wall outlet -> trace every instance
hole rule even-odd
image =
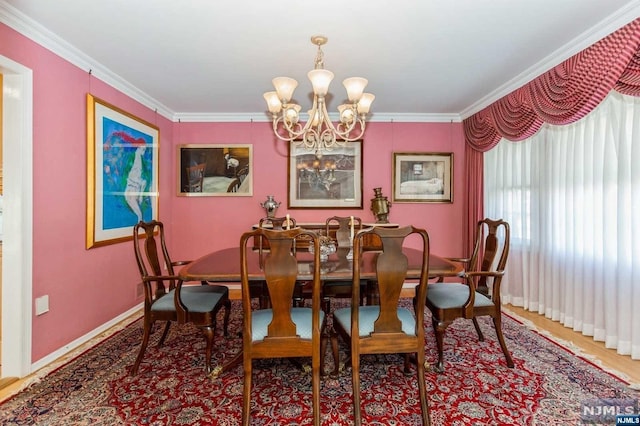
[[[138,282],[136,286],[136,291],[135,295],[136,299],[138,299],[144,296],[144,285],[142,282]]]
[[[35,299],[35,313],[37,316],[45,313],[49,311],[49,297],[48,295],[44,295]]]

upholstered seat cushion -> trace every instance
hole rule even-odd
[[[359,306],[359,336],[363,337],[372,333],[374,329],[374,322],[378,319],[380,312],[380,307],[375,305]],[[412,312],[405,308],[398,308],[398,317],[402,324],[402,331],[409,335],[415,335],[415,318]],[[347,333],[351,336],[351,307],[338,309],[333,313],[334,321],[338,322]]]
[[[296,325],[297,334],[303,339],[311,339],[312,335],[312,309],[303,307],[294,307],[291,311],[292,320]],[[273,317],[273,313],[271,309],[263,309],[252,312],[252,341],[257,341],[262,340],[268,335],[268,326],[271,322]],[[323,311],[319,311],[320,317],[319,324],[323,324],[325,315]]]
[[[469,288],[466,284],[458,283],[436,283],[428,285],[427,298],[435,308],[445,309],[454,308],[463,306],[469,297]],[[474,307],[492,306],[493,304],[492,300],[484,295],[476,291]]]
[[[209,312],[217,305],[224,296],[228,294],[228,290],[226,287],[205,285],[195,285],[193,286],[183,286],[181,292],[181,298],[188,311],[193,312],[201,312],[199,313]],[[153,311],[175,311],[174,296],[175,290],[171,290],[155,302],[150,309]]]

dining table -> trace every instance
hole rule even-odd
[[[241,281],[240,248],[232,247],[214,251],[203,256],[184,266],[178,273],[179,280],[183,282],[201,282],[205,281],[223,283],[237,283]],[[352,280],[353,264],[350,248],[342,248],[338,247],[335,253],[330,254],[327,259],[321,262],[321,282]],[[429,278],[452,277],[461,275],[464,271],[461,264],[449,260],[443,257],[429,253]],[[269,254],[269,250],[246,246],[247,255],[248,277],[249,281],[261,281],[265,279],[263,270],[264,260]],[[376,280],[376,257],[383,252],[377,250],[368,250],[363,252],[361,258],[360,279]],[[312,280],[313,264],[313,254],[305,249],[296,251],[296,256],[298,263],[298,273],[297,280],[302,281]],[[407,256],[408,264],[406,279],[416,281],[420,278],[422,253],[419,249],[403,248],[403,253]],[[240,364],[243,358],[240,351],[227,363],[214,369],[210,375],[214,377]]]

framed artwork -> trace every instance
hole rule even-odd
[[[133,226],[141,220],[158,220],[158,180],[159,128],[89,94],[87,98],[87,228],[86,249],[102,246],[132,239]]]
[[[393,202],[424,202],[451,203],[453,199],[452,187],[453,175],[453,153],[393,153]]]
[[[178,170],[177,177],[177,192],[179,196],[253,196],[252,174],[251,170],[253,162],[252,155],[252,145],[230,144],[187,144],[178,146],[177,164]]]
[[[347,142],[342,146],[337,146],[331,150],[324,151],[321,158],[317,158],[314,152],[292,140],[289,144],[288,167],[288,208],[362,208],[362,141]]]

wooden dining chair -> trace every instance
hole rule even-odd
[[[187,261],[172,261],[166,247],[163,223],[158,221],[141,222],[133,227],[133,239],[135,256],[144,288],[144,316],[143,337],[139,352],[131,371],[131,375],[136,375],[148,344],[151,332],[156,321],[167,322],[157,346],[161,346],[164,342],[172,322],[181,324],[192,323],[203,331],[206,341],[206,352],[205,363],[207,374],[212,371],[211,358],[216,328],[216,317],[221,308],[225,307],[223,331],[224,337],[228,336],[228,327],[230,312],[230,303],[227,286],[211,285],[204,281],[198,285],[183,285],[174,271],[174,267],[189,264]],[[167,269],[165,273],[161,269],[165,267]]]
[[[464,266],[463,282],[442,282],[430,284],[427,295],[426,305],[432,314],[432,322],[435,330],[438,353],[437,371],[444,371],[443,355],[444,335],[448,326],[457,318],[466,318],[472,320],[480,341],[484,341],[484,336],[476,318],[480,316],[491,316],[498,339],[505,357],[507,366],[513,369],[514,363],[505,342],[502,331],[501,314],[500,285],[505,270],[510,244],[510,233],[509,224],[502,220],[492,220],[487,218],[478,222],[476,234],[476,240],[470,258],[448,258],[454,261],[461,262]]]
[[[288,230],[274,230],[259,228],[243,234],[240,240],[241,275],[243,315],[243,358],[244,374],[242,424],[248,426],[250,422],[250,401],[252,385],[252,363],[254,359],[304,357],[311,357],[313,416],[313,425],[320,426],[320,371],[323,359],[321,351],[321,332],[325,325],[325,315],[320,306],[320,253],[317,233],[299,228]],[[248,241],[258,237],[263,238],[269,242],[270,250],[264,252],[263,268],[270,308],[253,310],[250,296],[250,283],[247,260]],[[293,296],[299,271],[299,263],[294,250],[295,239],[302,237],[307,238],[314,247],[314,260],[310,271],[313,284],[312,307],[293,307]]]
[[[332,230],[332,226],[339,226],[335,231],[335,239],[339,249],[346,249],[352,247],[351,226],[351,220],[353,217],[354,225],[353,223],[354,234],[362,229],[362,219],[358,217],[333,216],[326,219],[325,224],[325,232],[328,237]],[[350,298],[351,294],[352,280],[346,281],[328,281],[324,283],[322,292],[323,300],[323,308],[328,315],[331,309],[331,299],[338,298]],[[362,287],[360,293],[362,305],[367,292],[366,289],[367,281],[363,280],[361,284]]]
[[[333,314],[335,331],[350,345],[355,426],[361,424],[360,356],[364,354],[405,354],[405,373],[409,373],[410,367],[408,354],[415,354],[418,386],[423,425],[430,425],[430,419],[425,380],[425,365],[424,303],[415,303],[414,313],[409,309],[399,306],[401,292],[405,281],[408,267],[408,260],[402,249],[405,242],[418,240],[422,252],[419,284],[417,288],[418,296],[423,302],[427,292],[429,260],[429,239],[427,231],[411,226],[392,229],[377,227],[364,230],[357,233],[354,242],[353,279],[354,283],[350,307],[336,309]],[[360,306],[360,286],[355,284],[360,282],[360,272],[363,262],[374,262],[379,290],[379,305]],[[382,245],[382,253],[363,253],[362,247],[365,237],[373,234],[380,238]]]
[[[295,228],[297,226],[295,218],[284,216],[282,217],[264,217],[260,219],[258,226],[259,228],[263,228],[275,230],[279,230]],[[259,299],[261,308],[265,308],[269,307],[268,295],[265,281],[252,281],[250,284],[251,297]],[[262,236],[257,236],[258,246],[259,251],[265,249],[269,249],[269,245],[267,241],[264,240]],[[301,284],[298,283],[297,288],[299,288]]]

